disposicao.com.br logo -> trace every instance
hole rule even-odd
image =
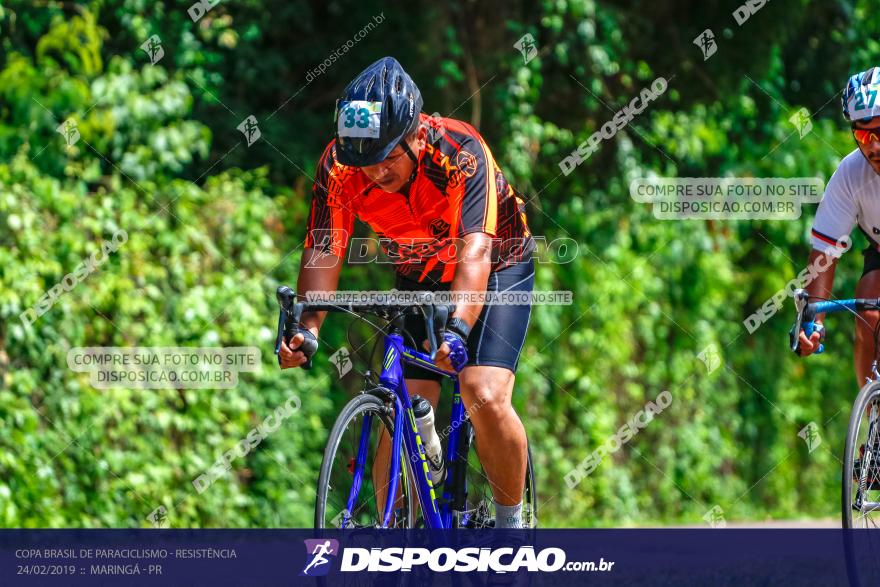
[[[610,571],[614,562],[606,561],[581,563],[577,562],[567,563],[565,550],[553,547],[536,551],[534,547],[526,545],[517,548],[505,547],[496,548],[480,547],[451,548],[447,547],[429,548],[409,547],[364,548],[348,547],[343,549],[339,570],[343,572],[408,572],[417,566],[425,566],[433,572],[486,572],[503,573],[523,571],[535,572],[576,571]],[[336,540],[309,539],[305,541],[308,554],[308,561],[301,575],[314,576],[327,574],[330,566],[326,555],[337,556],[339,548]]]
[[[322,576],[327,574],[330,569],[330,556],[335,557],[339,552],[339,544],[337,539],[304,539],[307,555],[307,562],[300,576]]]

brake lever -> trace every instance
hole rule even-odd
[[[803,321],[804,311],[808,303],[809,295],[805,290],[801,289],[795,290],[793,295],[797,316],[794,328],[794,334],[791,343],[791,350],[797,354],[799,347],[799,335]]]
[[[441,334],[444,330],[449,318],[449,307],[445,305],[439,305],[434,308],[434,319],[433,326],[436,332]]]
[[[440,334],[440,342],[442,345],[442,333],[444,330],[449,318],[449,306],[442,305],[434,307],[434,319],[431,325],[432,327],[432,333]]]
[[[424,306],[423,305],[423,310],[425,321],[425,325],[429,343],[430,358],[432,361],[435,359],[438,348],[436,335],[434,327],[434,321],[435,309],[433,304],[429,304]]]
[[[292,301],[295,297],[295,292],[288,286],[278,286],[276,293],[276,299],[280,307],[279,319],[278,323],[275,346],[275,354],[279,356],[279,365],[280,363],[280,355],[281,345],[290,313],[290,309]]]
[[[275,353],[278,357],[279,366],[281,363],[280,353],[282,340],[289,340],[293,337],[296,326],[300,321],[303,309],[302,304],[296,303],[296,293],[288,286],[279,286],[276,291],[276,298],[280,307],[278,326],[275,349]],[[306,363],[301,366],[305,369],[311,369],[312,365],[312,359],[310,356]]]

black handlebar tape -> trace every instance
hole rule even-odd
[[[304,352],[308,357],[314,354],[318,347],[318,341],[309,337],[305,337],[302,343],[298,349],[296,349]]]
[[[303,368],[307,370],[312,368],[312,358],[318,347],[318,340],[304,336],[304,340],[296,350],[304,353],[307,358],[307,362],[302,365]],[[289,337],[286,335],[286,340],[290,340],[296,333],[295,330]]]

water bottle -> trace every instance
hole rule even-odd
[[[441,441],[435,429],[433,409],[429,401],[419,396],[413,396],[412,403],[414,415],[421,439],[424,446],[429,467],[432,483],[435,487],[445,479],[445,466],[443,460]]]

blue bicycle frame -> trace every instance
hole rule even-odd
[[[434,364],[432,356],[407,346],[399,329],[395,327],[385,338],[380,384],[393,398],[395,409],[389,487],[384,508],[381,527],[388,527],[391,521],[401,465],[401,440],[410,456],[410,468],[427,528],[451,528],[453,519],[453,499],[462,504],[467,491],[466,478],[457,482],[455,464],[467,459],[468,443],[460,444],[461,434],[450,434],[445,458],[446,476],[442,500],[438,501],[431,477],[425,450],[418,430],[403,373],[403,364],[412,364],[454,380],[453,401],[450,430],[457,430],[468,420],[460,395],[458,373],[441,369]],[[274,353],[279,354],[282,340],[290,340],[306,306],[313,311],[341,311],[354,312],[356,305],[306,304],[296,302],[296,293],[287,286],[280,286],[275,293],[281,309]],[[346,527],[350,512],[354,511],[362,485],[370,444],[370,434],[373,414],[364,414],[357,455],[354,464],[353,478],[341,527]],[[432,351],[438,347],[433,327],[435,317],[444,325],[446,317],[454,310],[454,306],[426,306],[425,319]],[[365,311],[376,312],[377,307],[365,305]],[[457,473],[463,476],[467,467],[461,467]],[[311,368],[311,358],[302,368]],[[452,495],[453,488],[463,493]],[[404,425],[404,417],[408,420],[408,426]],[[421,474],[417,473],[419,461]]]
[[[431,478],[425,451],[416,423],[409,395],[403,375],[403,364],[408,363],[453,379],[454,385],[451,428],[456,430],[467,419],[461,398],[457,373],[440,369],[431,361],[430,356],[405,345],[402,334],[392,333],[385,336],[382,369],[379,379],[381,385],[394,394],[395,410],[389,485],[382,520],[382,528],[388,527],[391,522],[401,464],[401,439],[412,464],[410,470],[414,479],[425,522],[426,528],[452,528],[452,496],[449,488],[454,486],[453,460],[458,454],[459,434],[453,434],[449,436],[446,454],[446,477],[442,499],[439,504]],[[361,488],[370,442],[370,433],[373,415],[365,414],[363,421],[358,451],[355,461],[353,480],[347,503],[346,512],[353,512]],[[408,426],[404,425],[404,417],[408,422]],[[343,520],[344,528],[347,515]]]

